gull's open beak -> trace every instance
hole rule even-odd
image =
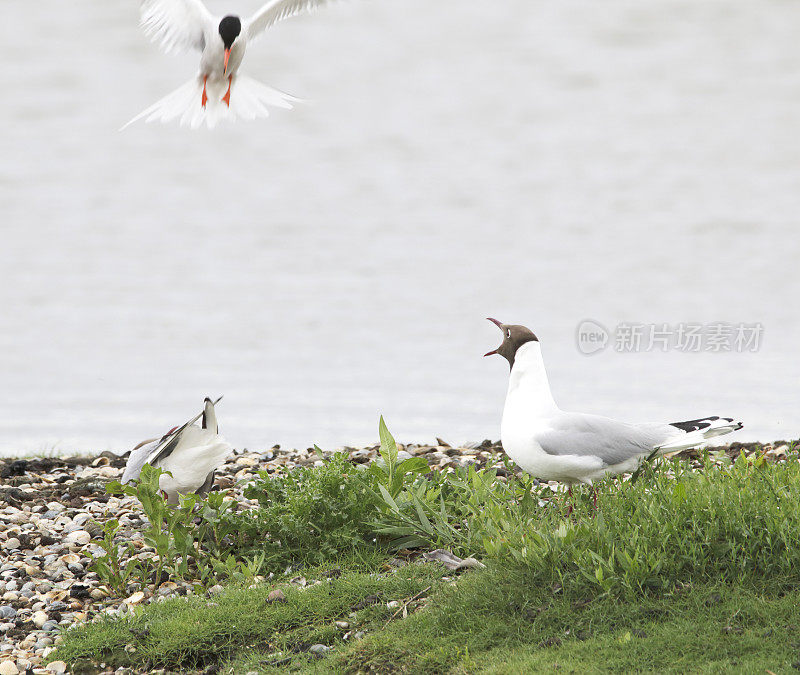
[[[486,319],[493,323],[499,328],[503,331],[503,324],[499,321],[493,318],[486,317],[488,318]],[[497,349],[487,352],[484,357],[497,354],[499,349],[499,346]]]
[[[227,74],[227,69],[230,56],[230,49],[225,49],[224,56],[224,74]]]

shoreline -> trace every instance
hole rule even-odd
[[[95,456],[20,458],[0,459],[0,548],[3,554],[0,569],[0,672],[35,672],[48,673],[41,665],[58,641],[58,631],[101,615],[125,615],[138,605],[189,592],[190,583],[166,581],[156,589],[129,586],[128,598],[117,597],[88,569],[93,557],[104,554],[97,542],[102,536],[102,525],[113,517],[120,521],[120,537],[132,542],[140,555],[150,555],[141,533],[144,516],[136,498],[106,494],[105,487],[108,481],[121,478],[127,456],[105,452]],[[323,463],[314,449],[283,451],[277,446],[263,452],[235,451],[218,471],[214,489],[230,491],[241,509],[254,508],[256,502],[243,498],[243,486],[261,471],[273,474]],[[503,453],[499,442],[484,441],[471,447],[452,447],[438,438],[439,445],[398,444],[398,451],[425,458],[432,469],[447,470],[461,465],[483,468],[490,459],[500,459]],[[771,443],[736,443],[708,448],[715,462],[761,453],[774,462],[784,460],[790,450],[790,442],[778,441]],[[366,464],[378,458],[378,445],[361,448],[346,448],[322,454],[326,457],[342,450],[354,464]],[[698,467],[702,451],[691,450],[676,453]],[[496,467],[499,480],[505,480],[509,472],[501,465]],[[554,492],[559,484],[551,483]]]

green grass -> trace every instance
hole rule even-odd
[[[606,596],[590,600],[527,585],[529,574],[504,568],[469,574],[460,580],[455,588],[444,587],[426,610],[339,651],[328,659],[326,668],[332,672],[482,673],[554,672],[557,664],[561,672],[761,672],[792,672],[792,665],[800,661],[800,592],[771,596],[752,589],[723,585],[704,585],[628,602]]]
[[[77,664],[76,671],[97,671],[99,663],[145,669],[163,667],[183,671],[218,663],[222,672],[280,672],[483,673],[540,672],[579,672],[791,672],[800,659],[800,591],[773,596],[754,589],[721,584],[681,588],[666,594],[626,602],[608,596],[590,599],[529,585],[531,578],[525,569],[500,567],[463,574],[453,586],[440,565],[414,565],[380,575],[354,571],[304,590],[286,588],[287,603],[266,603],[270,584],[254,589],[230,588],[216,597],[169,601],[148,606],[133,617],[94,624],[71,630],[56,657]],[[426,607],[405,619],[390,621],[386,601],[409,599],[431,586]],[[352,631],[366,630],[365,639],[342,642],[344,631],[334,626],[337,620],[349,621]],[[335,647],[324,660],[317,660],[304,651],[316,642]],[[376,594],[380,602],[353,612],[360,600]]]
[[[142,668],[166,667],[181,670],[199,668],[254,649],[266,650],[274,659],[300,652],[300,660],[308,659],[302,653],[315,643],[332,644],[344,633],[334,625],[337,620],[351,621],[355,629],[382,626],[392,613],[386,607],[386,602],[410,597],[434,585],[444,572],[439,565],[413,565],[379,574],[363,571],[351,571],[338,576],[340,568],[307,570],[308,580],[322,580],[319,584],[303,588],[286,584],[262,584],[251,587],[230,587],[217,596],[189,596],[151,604],[131,616],[105,619],[68,630],[56,657],[75,665],[75,671],[96,671],[101,663]],[[344,567],[380,568],[386,561],[366,554],[363,558],[343,561]],[[287,602],[268,602],[268,594],[278,586],[283,590]],[[369,596],[378,596],[374,603],[357,610],[352,609]]]
[[[322,467],[303,470],[294,478],[256,484],[264,511],[248,515],[251,533],[283,531],[267,545],[276,561],[317,564],[303,569],[305,577],[325,581],[306,590],[288,589],[285,605],[264,602],[274,584],[249,589],[233,586],[211,599],[199,597],[149,605],[132,618],[102,621],[68,631],[61,647],[50,657],[89,667],[99,663],[185,670],[216,663],[227,672],[404,672],[413,673],[548,672],[556,667],[565,672],[791,672],[800,661],[800,466],[795,456],[780,465],[742,457],[734,463],[693,472],[677,461],[646,471],[638,481],[606,481],[599,485],[597,512],[587,490],[577,491],[569,515],[565,498],[525,479],[499,482],[492,470],[423,475],[418,466],[388,463],[387,472],[342,470],[342,457]],[[441,565],[415,564],[388,572],[388,549],[402,545],[443,546],[463,555],[478,555],[489,567],[459,576],[454,583]],[[409,599],[424,590],[426,606],[403,619],[389,621],[386,601]],[[352,632],[366,631],[365,638],[345,640],[336,620],[352,622]],[[306,652],[316,642],[335,648],[318,661]],[[371,594],[381,601],[351,615],[353,606]],[[344,574],[329,580],[323,570],[338,563]]]

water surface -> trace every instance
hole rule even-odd
[[[713,413],[741,417],[747,427],[737,438],[770,440],[800,435],[798,337],[800,173],[799,5],[790,2],[696,1],[605,2],[502,0],[493,4],[402,0],[340,3],[281,24],[250,48],[244,68],[250,75],[312,102],[262,121],[197,132],[143,124],[118,133],[121,124],[194,73],[195,55],[164,57],[137,30],[138,3],[51,2],[39,13],[26,0],[4,0],[5,24],[29,26],[4,38],[15,67],[6,70],[0,174],[0,221],[3,227],[0,338],[0,452],[123,450],[193,415],[205,395],[226,394],[219,411],[223,433],[237,446],[358,444],[375,440],[381,412],[400,440],[497,438],[508,366],[480,355],[497,345],[500,334],[484,317],[528,324],[540,336],[556,398],[562,406],[637,421],[674,421]],[[575,346],[575,326],[587,317],[604,323],[761,322],[766,330],[758,353],[604,353],[584,357]],[[244,10],[256,9],[261,0],[238,0]]]

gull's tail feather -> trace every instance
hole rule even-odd
[[[121,130],[142,119],[148,122],[159,121],[165,124],[178,119],[181,126],[188,126],[195,129],[205,124],[210,128],[214,128],[221,120],[232,120],[241,119],[250,120],[269,116],[269,106],[291,109],[294,102],[299,102],[300,99],[263,84],[243,74],[235,74],[232,79],[231,86],[230,107],[222,99],[227,90],[228,80],[208,80],[206,87],[208,100],[204,108],[201,103],[203,86],[203,78],[199,77],[192,79],[161,99],[128,122]]]
[[[716,416],[694,420],[672,423],[668,425],[682,432],[658,446],[658,452],[672,452],[691,448],[702,444],[707,440],[717,436],[724,435],[742,428],[743,424],[731,418],[724,418]]]

